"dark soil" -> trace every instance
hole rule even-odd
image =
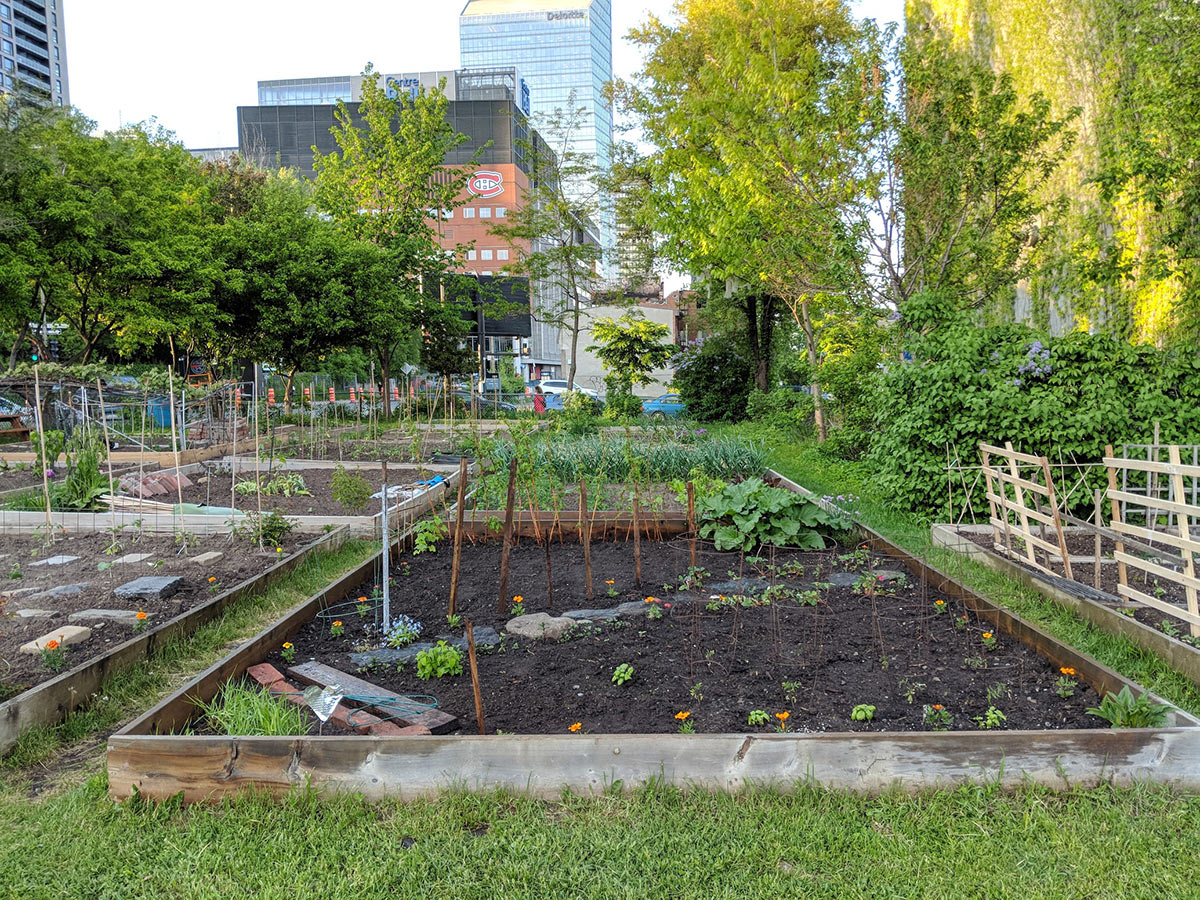
[[[332,496],[331,483],[335,468],[293,470],[303,476],[305,487],[310,493],[287,496],[280,494],[262,494],[262,510],[289,515],[373,515],[380,510],[380,500],[368,500],[366,506],[357,510],[348,509]],[[189,475],[194,484],[183,490],[183,502],[228,508],[231,502],[232,476],[230,470],[213,467],[207,475]],[[425,480],[436,476],[411,468],[389,467],[388,481],[390,486],[409,485],[418,480]],[[382,490],[382,471],[378,469],[351,470],[367,480],[373,493]],[[237,494],[232,496],[238,509],[255,512],[259,507],[258,494]],[[260,483],[266,485],[274,474],[290,474],[292,470],[284,471],[276,467],[272,474],[264,464],[259,474]],[[253,469],[244,470],[238,469],[237,481],[253,481],[255,477]],[[153,498],[176,502],[173,495],[168,498]]]
[[[106,553],[112,542],[107,534],[76,535],[60,539],[47,549],[37,537],[0,537],[0,702],[6,691],[13,694],[58,675],[46,669],[39,657],[19,653],[19,647],[65,624],[78,624],[92,628],[90,640],[68,648],[67,671],[129,639],[134,633],[130,624],[98,620],[68,623],[68,614],[88,609],[141,609],[148,613],[149,628],[203,603],[277,563],[313,536],[294,535],[283,540],[283,553],[260,551],[240,538],[231,543],[227,536],[191,536],[184,552],[170,535],[145,535],[136,539],[128,530],[119,537],[120,553]],[[158,601],[131,601],[116,599],[112,589],[134,579],[147,576],[183,576],[183,588],[172,597]],[[74,596],[37,599],[35,593],[58,586],[85,583],[89,586]],[[30,566],[32,562],[56,555],[78,556],[79,560],[60,566]],[[139,563],[108,566],[112,561],[128,553],[151,553],[152,558]],[[223,552],[221,559],[201,565],[189,560],[209,551]],[[23,618],[14,615],[21,609],[40,609],[54,612],[52,616]]]
[[[639,486],[640,508],[646,516],[660,516],[673,517],[686,516],[686,506],[680,503],[671,489],[664,483]],[[589,487],[588,505],[590,509],[632,511],[634,493],[627,483],[609,483],[602,486],[599,494]],[[553,498],[560,512],[578,512],[580,505],[579,488],[574,486],[568,486]],[[504,497],[495,490],[481,496],[477,487],[475,510],[500,511],[503,516]],[[506,495],[507,474],[492,484],[492,488],[503,485],[503,494]],[[540,512],[551,511],[551,504],[547,502]]]
[[[697,732],[769,731],[784,711],[791,731],[926,731],[923,706],[941,703],[951,715],[953,729],[971,729],[989,706],[989,686],[998,694],[991,702],[1008,717],[1003,727],[1021,729],[1100,727],[1104,722],[1083,712],[1099,700],[1083,683],[1068,700],[1056,695],[1057,667],[1013,639],[1002,635],[994,652],[984,650],[981,636],[990,626],[965,614],[958,601],[938,595],[910,575],[871,596],[827,584],[832,572],[872,573],[896,563],[864,552],[777,552],[775,564],[802,566],[802,573],[776,579],[792,593],[769,604],[708,607],[710,593],[733,572],[771,577],[766,563],[755,565],[736,554],[703,552],[700,559],[709,587],[675,590],[689,566],[686,543],[643,542],[643,586],[636,586],[631,543],[597,543],[592,550],[596,597],[586,602],[582,548],[572,542],[552,546],[554,610],[606,607],[652,595],[661,599],[665,616],[657,621],[643,616],[579,626],[560,642],[506,638],[498,649],[478,656],[487,731],[494,733],[562,733],[577,721],[585,732],[645,733],[678,731],[677,713],[687,711]],[[393,608],[423,622],[423,641],[452,631],[445,621],[452,548],[444,544],[437,553],[399,559],[392,587]],[[373,590],[365,583],[348,597],[344,637],[331,637],[327,618],[315,618],[293,639],[299,660],[314,659],[348,673],[356,670],[348,654],[374,645],[353,600]],[[497,613],[498,542],[464,546],[458,608],[479,627],[489,625],[503,632],[506,617]],[[435,695],[441,707],[461,717],[465,733],[476,732],[470,674],[421,682],[412,662],[401,669],[378,666],[359,677],[398,693]],[[527,539],[511,555],[510,593],[524,596],[526,612],[548,611],[544,550]],[[872,723],[850,721],[850,713],[858,703],[876,706]],[[612,684],[613,670],[623,662],[634,666],[634,678],[622,686]],[[768,712],[771,725],[751,728],[746,717],[754,709]],[[796,592],[815,590],[817,605],[805,605]],[[267,660],[285,672],[287,666],[275,651]],[[949,611],[936,613],[938,598]]]

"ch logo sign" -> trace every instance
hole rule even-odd
[[[477,171],[468,179],[467,189],[470,194],[486,199],[494,197],[504,193],[503,181],[501,173],[490,171]]]

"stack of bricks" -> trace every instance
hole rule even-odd
[[[161,495],[176,495],[179,489],[191,487],[193,483],[183,473],[154,472],[141,475],[133,474],[125,475],[119,479],[119,487],[124,494],[145,499]]]
[[[339,703],[329,720],[339,727],[362,734],[377,736],[407,736],[432,734],[427,727],[419,725],[400,726],[393,722],[384,720],[360,710],[349,709],[345,704]],[[297,705],[305,705],[302,691],[285,680],[284,676],[272,665],[266,663],[248,667],[247,674],[269,691],[283,696]]]

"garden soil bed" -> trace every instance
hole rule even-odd
[[[231,543],[227,536],[191,536],[185,552],[171,536],[144,535],[134,541],[127,531],[120,536],[120,553],[106,553],[112,544],[108,534],[83,534],[64,537],[47,548],[38,537],[0,537],[0,681],[0,701],[56,676],[37,657],[18,652],[20,646],[67,624],[91,628],[89,640],[69,647],[65,672],[109,650],[133,636],[133,622],[104,620],[70,621],[70,614],[91,609],[145,611],[147,628],[155,626],[268,569],[307,540],[304,535],[292,535],[282,541],[282,555],[273,547],[263,552],[239,538]],[[144,576],[179,576],[184,579],[180,591],[162,600],[122,600],[113,595],[114,588]],[[31,563],[58,555],[79,557],[76,561],[54,566],[38,566]],[[151,554],[148,559],[134,563],[111,564],[126,554]],[[79,585],[79,592],[39,597],[39,592]],[[197,564],[190,559],[209,552],[222,553],[217,560]],[[23,617],[20,610],[39,610],[51,614]]]
[[[663,482],[640,487],[640,510],[649,516],[686,517],[686,505],[679,502],[671,489]],[[590,509],[632,511],[634,493],[626,483],[606,483],[598,494],[593,488],[589,488],[588,504]],[[476,489],[474,509],[480,511],[501,511],[497,514],[502,517],[507,488],[507,475],[493,483],[486,494],[482,487]],[[579,487],[568,486],[555,496],[560,513],[577,513],[580,505]],[[540,508],[539,512],[553,511]],[[503,491],[498,491],[497,487],[503,487]]]
[[[272,474],[298,474],[302,476],[306,489],[311,493],[288,496],[281,494],[262,494],[262,511],[273,511],[290,516],[319,515],[335,516],[352,515],[372,516],[380,511],[380,500],[371,500],[360,510],[347,510],[332,494],[331,482],[335,469],[280,470],[277,466]],[[194,485],[183,490],[183,502],[226,508],[230,507],[233,476],[228,468],[213,466],[209,472],[189,476]],[[417,469],[389,467],[388,485],[407,485],[434,477]],[[382,490],[382,471],[378,469],[362,469],[351,473],[365,477],[373,494]],[[238,510],[257,511],[259,507],[258,494],[237,494],[232,497]],[[243,469],[240,461],[236,481],[254,481],[254,468]],[[259,473],[260,484],[266,485],[272,478],[264,464]],[[170,503],[178,502],[174,494],[153,498]]]
[[[678,731],[682,711],[698,732],[770,731],[772,726],[748,726],[749,711],[766,710],[773,726],[783,712],[790,732],[925,731],[924,706],[941,704],[950,715],[952,729],[972,729],[991,704],[1004,712],[1008,729],[1096,728],[1106,723],[1084,712],[1100,699],[1082,682],[1066,700],[1055,693],[1059,669],[1011,637],[1001,636],[994,652],[983,649],[982,634],[991,627],[965,612],[958,600],[936,593],[910,575],[881,583],[877,575],[896,570],[896,561],[864,551],[776,552],[776,570],[790,564],[791,575],[774,578],[789,596],[710,608],[710,596],[763,590],[765,583],[721,586],[736,576],[772,579],[766,562],[755,564],[735,553],[700,552],[699,565],[711,573],[700,587],[676,588],[688,571],[687,541],[642,543],[643,587],[635,585],[632,543],[597,543],[591,548],[596,598],[586,602],[582,548],[571,542],[552,545],[554,605],[547,605],[545,550],[526,539],[512,552],[509,591],[524,597],[525,612],[607,608],[628,600],[664,609],[661,620],[637,613],[615,621],[581,624],[559,641],[504,638],[498,647],[478,657],[487,732],[532,734],[563,733],[575,722],[590,733],[661,733]],[[461,718],[464,734],[476,731],[471,681],[464,657],[464,675],[423,682],[416,677],[414,663],[359,667],[350,654],[375,645],[366,626],[373,614],[360,618],[354,607],[355,595],[370,595],[375,585],[366,582],[347,598],[343,637],[331,637],[329,612],[307,623],[293,639],[297,662],[315,660],[400,694],[434,694],[443,709]],[[446,608],[452,548],[444,543],[435,554],[407,555],[396,561],[392,592],[393,608],[423,622],[422,640],[461,633],[447,626]],[[501,549],[496,541],[464,545],[458,610],[472,619],[477,633],[486,625],[503,632],[507,617],[497,613],[497,578]],[[613,670],[624,662],[634,667],[633,679],[620,687],[612,683]],[[851,721],[851,710],[860,703],[876,706],[873,722]],[[276,649],[266,660],[284,672],[288,667]],[[862,581],[879,587],[862,594]]]

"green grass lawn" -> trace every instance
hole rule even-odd
[[[649,787],[633,794],[544,802],[507,794],[449,795],[432,802],[369,804],[354,798],[318,799],[300,790],[282,802],[252,795],[213,807],[110,803],[103,774],[78,775],[76,782],[30,800],[25,769],[9,768],[12,774],[0,791],[0,898],[436,897],[499,898],[936,898],[1153,898],[1200,897],[1200,798],[1155,788],[1004,792],[985,786],[873,798],[803,787],[790,794],[762,790],[727,796]],[[772,441],[773,465],[820,493],[856,493],[863,521],[1068,641],[1193,710],[1200,710],[1200,695],[1157,660],[1106,636],[994,573],[930,546],[926,522],[887,510],[870,491],[869,475],[859,466],[832,463],[809,446]],[[91,726],[147,704],[172,683],[217,657],[228,636],[250,631],[286,599],[280,596],[229,621],[131,679],[124,697]],[[61,729],[50,751],[26,746],[22,766],[49,754],[65,739]],[[326,572],[311,571],[314,580],[353,563],[353,547]]]

